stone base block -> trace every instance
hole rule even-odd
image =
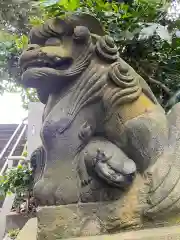
[[[20,232],[19,233],[16,239],[17,240],[37,240],[37,218],[31,218],[31,219],[27,221],[27,222]]]
[[[13,212],[9,213],[6,217],[6,232],[10,231],[8,230],[17,229],[22,229],[23,227],[29,219],[33,217],[32,215],[25,215],[19,214],[15,212]]]
[[[176,226],[157,228],[140,230],[136,231],[130,231],[122,233],[117,234],[113,234],[97,236],[91,236],[87,237],[87,236],[76,238],[69,238],[68,240],[120,240],[160,240],[158,239],[165,240],[180,240],[180,226],[176,224]],[[33,218],[28,221],[20,232],[17,238],[17,240],[37,240],[37,222],[36,218]],[[60,235],[57,235],[57,236],[56,240],[58,240],[62,239]],[[41,239],[50,239],[45,237]],[[9,238],[5,238],[4,240],[9,240]]]
[[[56,206],[45,207],[39,208],[37,213],[38,223],[38,240],[53,240],[73,237],[97,235],[120,232],[122,230],[130,228],[130,229],[137,228],[141,227],[141,218],[142,214],[141,212],[143,208],[139,198],[139,189],[142,189],[140,185],[144,186],[144,182],[141,178],[137,178],[134,183],[130,190],[119,200],[111,202],[82,203],[77,204]]]
[[[124,233],[108,235],[104,235],[96,237],[84,237],[67,239],[70,240],[180,240],[180,226],[174,226],[170,227],[166,227],[149,229],[134,231]]]

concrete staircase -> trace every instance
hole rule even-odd
[[[27,133],[26,135],[27,124],[23,121],[20,125],[14,124],[0,124],[0,175],[4,175],[8,168],[10,168],[14,166],[17,166],[18,162],[18,161],[11,160],[17,156],[17,160],[20,160],[19,159],[22,154],[24,147],[26,143],[26,139]],[[11,214],[11,210],[14,200],[14,194],[10,195],[7,195],[4,199],[1,195],[0,202],[0,240],[2,240],[3,237],[6,229],[7,224],[7,217],[10,212]]]
[[[3,167],[5,163],[7,158],[12,150],[13,146],[14,146],[24,126],[23,124],[18,130],[11,143],[4,152],[6,145],[16,130],[18,126],[18,124],[0,124],[0,172]],[[13,156],[20,156],[22,153],[24,146],[26,142],[26,133],[25,131],[22,137],[13,154]],[[1,196],[0,199],[0,212],[4,201],[4,200]]]
[[[0,124],[0,154],[4,148],[15,131],[18,126],[17,124]],[[10,152],[13,146],[17,140],[21,130],[22,130],[23,126],[22,126],[17,133],[12,142],[3,155],[0,160],[0,170],[1,170],[6,160],[6,159]],[[22,155],[21,154],[23,150],[24,145],[26,141],[26,133],[25,133],[17,147],[13,155],[16,156]]]

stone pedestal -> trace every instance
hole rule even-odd
[[[45,207],[40,208],[37,213],[38,223],[38,240],[53,240],[73,237],[97,235],[112,233],[118,232],[124,229],[133,228],[137,228],[141,227],[142,223],[141,218],[143,206],[143,197],[142,190],[145,189],[144,181],[141,177],[137,177],[133,185],[130,190],[126,193],[122,199],[113,202],[89,203],[83,203],[68,205]],[[140,188],[141,190],[141,195],[140,192]]]
[[[16,239],[17,240],[37,240],[37,218],[33,218],[29,220],[22,229],[18,235]]]

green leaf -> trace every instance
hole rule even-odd
[[[32,26],[36,26],[41,25],[44,21],[45,20],[36,16],[31,16],[30,18],[29,16],[29,21]]]
[[[23,169],[23,166],[22,165],[18,165],[17,170],[22,169]]]
[[[80,5],[80,0],[60,0],[58,3],[59,6],[63,6],[65,10],[72,11],[76,10]]]
[[[9,195],[12,195],[12,193],[13,192],[9,191],[8,190],[7,195],[11,196]]]
[[[22,35],[22,36],[15,39],[15,41],[17,49],[23,49],[27,48],[28,42],[28,37],[26,35]]]

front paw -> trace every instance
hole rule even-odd
[[[132,184],[133,179],[134,179],[136,171],[136,166],[134,162],[125,155],[124,156],[123,152],[120,153],[121,149],[116,149],[119,153],[120,154],[115,154],[110,157],[105,153],[106,152],[99,149],[98,148],[97,153],[95,165],[95,171],[99,177],[108,182],[108,184],[121,188],[125,188]]]

